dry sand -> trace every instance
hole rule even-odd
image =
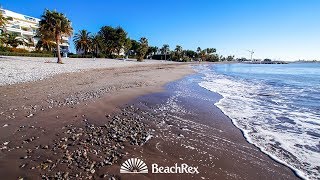
[[[24,82],[34,81],[51,77],[56,74],[76,72],[94,69],[112,68],[142,65],[159,64],[173,64],[176,62],[169,61],[147,60],[142,62],[138,62],[133,59],[124,60],[112,59],[96,58],[98,59],[90,58],[63,58],[63,64],[56,64],[56,58],[20,57],[0,57],[0,85],[14,84]]]

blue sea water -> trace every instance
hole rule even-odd
[[[195,67],[196,70],[204,76],[199,84],[202,87],[220,94],[224,97],[218,102],[215,105],[221,109],[243,133],[248,142],[253,144],[274,159],[284,164],[292,169],[301,177],[305,179],[320,179],[320,63],[292,63],[288,64],[224,64],[204,65]]]

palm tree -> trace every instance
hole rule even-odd
[[[19,45],[23,45],[24,43],[24,42],[23,38],[17,35],[18,34],[9,33],[5,33],[4,36],[5,37],[4,42],[7,45],[9,45],[14,48],[18,47]]]
[[[205,61],[206,60],[207,50],[205,49],[203,50],[202,50],[199,54],[202,61]]]
[[[138,50],[139,46],[139,42],[138,42],[135,40],[131,40],[131,46],[130,50],[133,51],[134,54],[136,54]]]
[[[124,47],[123,47],[125,54],[126,58],[128,58],[129,52],[132,46],[132,42],[130,38],[127,38],[124,44]]]
[[[110,26],[104,26],[102,27],[101,27],[99,32],[98,33],[98,34],[101,38],[103,47],[102,51],[110,56],[112,56],[112,55],[116,50],[117,45],[115,39],[116,33],[114,28]]]
[[[1,11],[0,12],[0,27],[4,27],[7,22],[7,20],[3,15]]]
[[[197,58],[201,58],[201,54],[200,56],[202,50],[199,46],[196,51],[197,53]]]
[[[89,52],[91,44],[90,32],[87,32],[89,31],[82,29],[84,30],[79,30],[79,32],[74,35],[74,39],[73,40],[75,47],[77,51],[83,51],[85,55]]]
[[[169,46],[168,44],[164,44],[162,48],[162,52],[165,56],[165,60],[166,60],[166,56],[169,51],[170,51]]]
[[[146,54],[148,50],[148,39],[144,37],[142,37],[141,39],[140,37],[139,43],[140,41],[140,45],[138,49],[137,56],[138,56],[137,60],[141,62]]]
[[[147,55],[150,56],[155,55],[157,53],[158,49],[159,48],[155,46],[151,46],[149,47],[148,48]]]
[[[60,42],[63,36],[71,37],[73,32],[73,30],[71,26],[71,21],[63,14],[55,11],[51,11],[46,9],[44,13],[41,18],[39,25],[40,25],[39,29],[40,33],[42,33],[46,34],[50,32],[54,38],[53,40],[55,41],[56,45],[57,54],[58,58],[57,63],[63,64],[62,63],[62,61],[60,51]]]
[[[154,55],[158,53],[159,49],[157,46],[154,46]]]
[[[179,54],[183,51],[182,46],[178,45],[177,45],[175,49],[175,51]]]
[[[5,34],[2,32],[0,35],[0,45],[1,47],[3,43],[4,44],[6,40]]]
[[[177,57],[177,58],[179,61],[182,57],[182,53],[183,51],[182,46],[178,45],[177,45],[175,49],[175,53]]]
[[[34,45],[35,45],[32,37],[27,37],[23,39],[25,45],[30,48],[30,47],[34,47]]]
[[[214,48],[207,48],[206,50],[208,54],[211,54],[216,52],[216,49]]]
[[[127,42],[127,33],[123,28],[119,26],[114,29],[115,31],[114,42],[115,40],[115,48],[116,52],[118,55],[119,56],[124,47]]]
[[[5,27],[6,22],[7,24],[7,20],[3,15],[1,11],[0,10],[0,28]],[[0,30],[0,45],[2,45],[6,40],[5,33],[4,35],[4,30]]]
[[[144,37],[143,37],[141,38],[140,38],[139,42],[143,45],[148,45],[148,39]]]
[[[40,39],[37,43],[36,45],[36,49],[39,50],[44,49],[44,50],[52,52],[55,46],[55,44],[53,40],[54,38],[51,32],[46,32],[48,33],[43,32],[43,33],[38,32],[36,36],[34,36]]]
[[[155,46],[151,47],[152,56],[153,55],[155,55],[158,51],[159,48],[156,46]]]
[[[91,34],[90,40],[91,44],[90,42],[91,48],[90,48],[93,52],[95,57],[97,57],[98,53],[102,48],[102,41],[101,37],[97,34],[93,34],[92,36]]]

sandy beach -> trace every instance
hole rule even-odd
[[[0,175],[9,179],[16,179],[20,178],[29,179],[97,179],[101,178],[112,179],[297,179],[294,173],[288,168],[274,161],[245,140],[240,130],[235,127],[229,118],[213,105],[220,98],[218,94],[212,93],[190,83],[197,74],[190,68],[193,64],[152,61],[146,61],[140,64],[134,61],[108,60],[96,60],[101,64],[92,66],[73,62],[69,60],[63,66],[68,67],[58,72],[53,70],[50,74],[40,73],[31,78],[24,78],[12,72],[10,77],[5,69],[1,69],[0,104]],[[186,163],[199,168],[199,174],[120,174],[120,166],[126,159],[137,157],[141,159],[148,165],[155,163],[164,166],[172,166],[176,163]],[[39,72],[48,71],[40,67],[51,64],[45,59],[37,59],[38,62],[29,62],[28,67],[40,68]],[[0,62],[5,61],[7,67],[18,67],[24,62],[32,59],[23,59],[10,63],[10,59],[1,58]],[[24,74],[31,74],[27,69]]]
[[[168,61],[162,61],[150,60],[142,62],[138,62],[133,59],[122,60],[116,59],[88,58],[65,58],[63,62],[65,64],[56,64],[56,58],[50,58],[22,57],[18,57],[12,56],[10,57],[0,57],[0,65],[1,69],[0,80],[0,86],[5,85],[14,84],[23,82],[27,82],[39,80],[51,77],[54,75],[64,73],[78,72],[93,69],[113,68],[122,67],[141,65],[160,64],[173,64],[176,62]]]

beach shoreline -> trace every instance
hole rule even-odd
[[[299,179],[290,168],[274,160],[264,153],[257,147],[247,142],[240,129],[236,128],[229,117],[228,117],[217,107],[213,105],[223,97],[219,94],[208,91],[195,84],[194,81],[199,78],[199,74],[193,74],[175,82],[171,82],[166,85],[166,91],[141,96],[132,102],[146,112],[152,112],[151,119],[156,119],[151,123],[159,136],[153,139],[153,141],[145,145],[142,152],[131,152],[136,156],[146,160],[147,164],[158,163],[164,166],[172,165],[176,163],[185,163],[197,166],[202,173],[195,175],[186,174],[164,175],[154,174],[147,176],[150,179],[241,179],[272,179],[276,178],[287,179]],[[125,176],[124,179],[133,178],[130,176]],[[161,153],[155,153],[160,151]]]
[[[0,102],[1,111],[0,140],[1,145],[0,156],[0,175],[4,175],[9,178],[23,177],[37,179],[44,177],[64,177],[77,178],[81,177],[96,178],[100,177],[122,179],[209,179],[213,178],[252,179],[267,179],[279,177],[286,179],[293,179],[297,178],[289,168],[275,162],[252,145],[245,141],[241,133],[221,111],[213,105],[220,97],[211,92],[206,92],[201,87],[191,86],[187,83],[195,76],[190,64],[178,63],[172,64],[157,64],[107,69],[99,69],[55,75],[48,79],[0,87],[0,92],[3,97]],[[119,174],[120,165],[125,160],[133,157],[141,157],[148,165],[155,163],[165,166],[170,166],[176,163],[185,163],[200,167],[200,175],[180,174],[155,174],[137,175]],[[106,146],[91,143],[101,139],[94,136],[90,142],[81,142],[81,138],[89,138],[85,135],[98,134],[103,131],[111,135],[114,130],[108,127],[123,129],[127,127],[113,125],[116,123],[134,123],[139,127],[136,131],[143,135],[128,140],[120,141],[119,137],[106,139]],[[90,154],[95,152],[85,150],[87,146],[96,151],[99,157],[84,158],[73,153],[78,151]],[[99,164],[99,158],[106,159],[101,147],[109,148],[113,159],[108,159],[108,164]],[[131,135],[121,130],[115,133],[120,136]],[[75,134],[80,134],[80,140],[72,140]],[[183,93],[182,89],[193,89]]]

